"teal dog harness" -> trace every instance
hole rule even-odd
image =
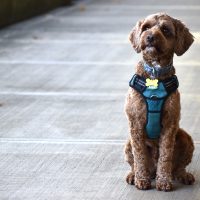
[[[155,87],[148,86],[147,81],[151,79],[146,79],[136,74],[132,77],[132,78],[129,83],[129,86],[133,88],[140,93],[143,97],[145,101],[147,110],[147,114],[146,131],[148,138],[152,139],[156,139],[159,138],[161,132],[162,124],[162,112],[164,105],[164,104],[167,99],[169,95],[177,89],[179,85],[177,77],[174,75],[171,77],[162,81],[158,81],[157,86]]]

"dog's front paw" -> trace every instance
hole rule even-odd
[[[177,180],[184,184],[189,185],[190,185],[194,184],[195,180],[194,176],[190,173],[186,172],[184,173],[183,173],[178,176],[177,175]]]
[[[134,185],[135,181],[135,176],[134,172],[129,172],[129,173],[126,178],[126,182],[131,185]]]
[[[156,189],[159,191],[163,191],[168,192],[173,190],[173,186],[171,182],[171,181],[165,179],[157,178],[156,183]]]
[[[138,189],[142,190],[146,190],[151,189],[151,183],[150,179],[135,179],[135,185]]]

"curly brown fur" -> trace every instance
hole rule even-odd
[[[148,139],[145,132],[146,116],[146,105],[144,99],[137,91],[132,88],[129,88],[125,106],[126,114],[129,122],[130,134],[130,138],[127,143],[125,148],[126,160],[131,165],[131,170],[126,179],[127,183],[134,184],[137,188],[146,190],[151,188],[151,178],[156,178],[156,190],[169,191],[173,190],[172,179],[175,178],[185,184],[193,184],[195,180],[192,174],[188,173],[185,168],[191,161],[194,149],[192,138],[183,130],[179,128],[180,112],[180,95],[178,89],[170,95],[165,102],[162,114],[162,128],[160,138],[155,140]],[[149,74],[144,71],[143,62],[144,61],[150,65],[158,64],[163,67],[173,62],[174,53],[179,56],[186,52],[193,42],[193,37],[186,26],[180,21],[171,17],[164,13],[158,13],[149,16],[145,19],[138,22],[130,34],[129,38],[136,52],[142,52],[143,60],[139,62],[136,68],[136,74],[137,74],[149,79]],[[176,73],[174,68],[171,72],[157,78],[160,80],[170,77]],[[153,37],[153,41],[148,39],[149,37]]]

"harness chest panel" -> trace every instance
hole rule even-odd
[[[148,138],[152,139],[156,139],[159,138],[162,126],[162,110],[164,106],[164,104],[168,96],[178,88],[178,80],[176,76],[175,75],[163,81],[158,81],[158,85],[156,89],[152,89],[152,88],[146,86],[146,80],[142,77],[136,74],[135,74],[129,83],[129,86],[133,88],[139,92],[143,97],[145,101],[146,105],[147,112],[146,131]]]

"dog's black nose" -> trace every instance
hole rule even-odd
[[[151,35],[148,35],[147,38],[147,42],[152,43],[154,41],[154,37],[151,33]]]

